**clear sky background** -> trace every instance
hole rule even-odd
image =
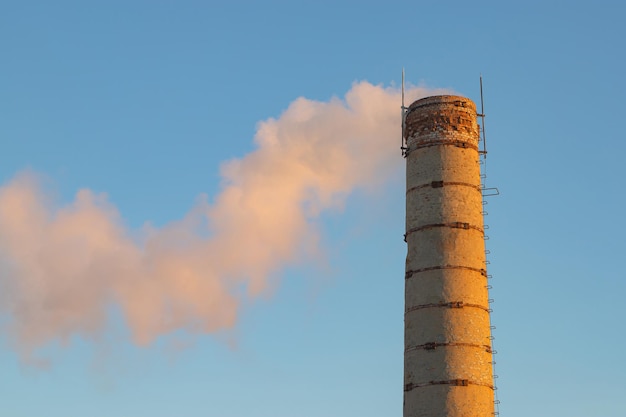
[[[48,271],[34,279],[17,274],[5,224],[0,269],[0,415],[10,417],[164,417],[168,416],[263,417],[400,416],[402,412],[404,244],[404,162],[399,151],[400,102],[396,100],[402,66],[409,82],[425,91],[442,88],[479,100],[479,73],[484,77],[489,186],[497,186],[502,194],[487,201],[494,330],[501,416],[626,416],[626,365],[624,244],[626,71],[626,7],[619,1],[468,2],[272,1],[261,2],[159,1],[3,1],[0,8],[0,183],[5,191],[20,186],[32,191],[35,176],[50,199],[42,209],[54,220],[59,208],[70,206],[81,188],[107,194],[104,205],[120,214],[116,224],[138,243],[148,230],[165,230],[196,207],[209,210],[230,185],[220,168],[233,159],[248,161],[253,189],[256,168],[283,167],[282,153],[265,165],[249,155],[264,146],[259,127],[280,125],[299,133],[297,121],[319,111],[320,137],[295,136],[292,152],[323,149],[355,150],[344,173],[328,153],[315,165],[324,172],[326,160],[344,184],[304,201],[306,225],[284,247],[299,250],[271,263],[257,292],[250,281],[238,281],[231,289],[236,319],[211,310],[199,314],[205,321],[220,316],[212,328],[191,314],[168,328],[138,334],[123,309],[140,310],[151,295],[150,278],[124,284],[126,306],[106,291],[109,275],[82,274],[70,279]],[[334,117],[354,104],[338,101],[361,90],[381,94],[373,113],[353,113],[365,120],[376,120],[376,114],[393,114],[398,123],[367,153],[348,130],[351,114]],[[195,265],[202,270],[204,260],[245,263],[266,248],[263,239],[243,240],[241,251],[202,255]],[[45,229],[36,232],[22,246],[28,250],[45,240],[56,263],[68,254]],[[202,286],[186,295],[198,310],[214,302],[215,295]],[[201,245],[211,238],[185,225],[196,234],[170,251]],[[280,189],[294,179],[290,174],[273,176],[268,190]],[[387,147],[396,160],[368,173]],[[38,230],[30,211],[12,207],[13,214]],[[262,195],[252,202],[271,211],[277,201]],[[242,225],[236,217],[231,227],[242,236],[257,224]],[[4,223],[16,224],[4,199]],[[270,237],[280,240],[285,232],[278,222]],[[284,113],[301,96],[304,109]],[[101,312],[100,322],[79,312]],[[45,310],[57,305],[53,321]],[[316,250],[305,247],[314,234]],[[77,230],[94,223],[88,216]],[[44,316],[29,316],[30,307]]]

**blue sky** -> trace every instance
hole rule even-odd
[[[119,223],[131,234],[139,234],[147,222],[158,230],[197,208],[200,194],[213,203],[227,185],[219,168],[227,161],[244,158],[259,149],[257,130],[273,119],[282,126],[291,120],[285,112],[300,96],[324,104],[343,98],[364,80],[381,89],[399,85],[402,66],[412,84],[430,89],[443,88],[479,100],[478,76],[484,74],[489,184],[501,190],[487,205],[493,283],[495,342],[501,415],[625,416],[623,295],[626,290],[623,268],[625,146],[623,130],[626,59],[623,52],[625,7],[618,2],[383,2],[247,2],[216,4],[209,2],[115,1],[5,1],[0,14],[0,184],[5,187],[26,171],[37,176],[58,207],[70,204],[80,188],[104,194],[120,215]],[[139,346],[118,305],[106,305],[107,325],[92,332],[70,332],[37,347],[37,355],[50,361],[46,368],[26,361],[11,332],[13,300],[0,296],[2,335],[0,339],[0,415],[14,417],[57,416],[129,417],[202,416],[377,416],[402,414],[404,242],[403,160],[398,150],[397,165],[371,190],[360,183],[340,193],[340,203],[323,205],[319,215],[307,218],[320,243],[317,257],[277,263],[260,294],[241,298],[235,324],[207,332],[174,328]],[[2,266],[2,290],[16,284],[14,277]],[[330,130],[330,145],[344,140],[343,133]],[[387,146],[397,151],[400,139],[391,133]],[[356,147],[355,167],[361,171]]]

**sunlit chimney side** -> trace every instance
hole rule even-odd
[[[417,100],[403,111],[404,152],[406,159],[406,234],[407,249],[405,289],[404,417],[490,417],[494,415],[494,389],[490,324],[485,251],[479,144],[480,133],[475,103],[464,97],[444,95]]]

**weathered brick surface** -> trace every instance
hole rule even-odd
[[[407,157],[406,239],[408,245],[406,265],[405,309],[405,380],[404,417],[487,417],[493,415],[494,405],[490,327],[484,245],[484,232],[478,147],[479,133],[474,102],[466,98],[454,96],[435,96],[416,101],[410,106],[406,121]]]

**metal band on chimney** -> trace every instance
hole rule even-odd
[[[483,310],[487,312],[491,312],[491,308],[477,304],[469,303],[465,303],[461,301],[453,301],[455,302],[439,303],[434,303],[424,304],[408,307],[405,311],[405,315],[412,312],[422,309],[431,308],[463,308],[467,307],[472,308],[477,308]]]
[[[414,146],[410,146],[408,150],[413,151],[419,149],[431,147],[436,146],[454,146],[454,147],[470,149],[478,151],[478,146],[472,144],[464,141],[446,140],[440,140],[436,141],[425,141],[416,143]]]
[[[448,342],[444,343],[430,342],[421,345],[409,346],[405,348],[405,353],[406,353],[418,350],[434,350],[440,347],[468,347],[482,349],[488,353],[492,353],[491,345],[483,345],[471,343],[457,342]]]
[[[467,229],[474,229],[484,235],[484,231],[481,227],[467,223],[461,222],[451,222],[449,223],[439,223],[423,225],[409,230],[405,233],[404,237],[406,243],[406,239],[410,234],[421,231],[436,228],[443,228],[448,227],[446,228]]]
[[[421,388],[430,386],[435,385],[442,385],[463,386],[467,386],[472,385],[481,386],[489,388],[493,390],[494,386],[490,384],[473,381],[465,379],[454,379],[450,380],[430,381],[423,383],[410,383],[405,385],[404,391],[407,392],[417,388]]]
[[[441,266],[435,266],[417,269],[418,270],[407,270],[405,274],[405,279],[410,279],[415,275],[424,272],[437,270],[454,269],[467,270],[477,272],[481,274],[482,276],[487,277],[487,273],[485,269],[465,266],[455,265],[443,265]]]
[[[431,182],[408,188],[406,192],[407,194],[416,190],[430,187],[433,188],[441,188],[447,186],[463,186],[473,188],[482,193],[482,187],[483,186],[464,182],[452,181],[433,181]]]

